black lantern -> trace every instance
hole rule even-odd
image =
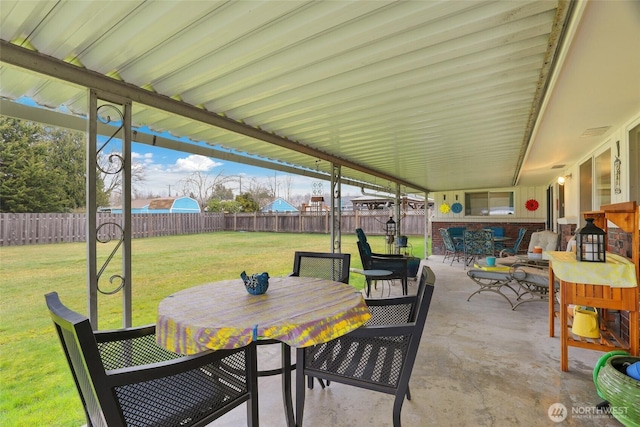
[[[597,262],[606,262],[605,255],[606,251],[605,232],[593,224],[594,218],[586,218],[586,225],[580,229],[576,231],[576,258],[578,261]]]
[[[389,217],[391,218],[386,222],[385,228],[386,234],[388,236],[395,236],[396,232],[396,223],[393,219],[393,217]]]

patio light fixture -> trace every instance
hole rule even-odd
[[[569,175],[563,176],[558,177],[557,181],[559,185],[564,185],[566,181],[566,179],[570,179],[572,178],[572,174],[567,174]]]
[[[606,252],[606,247],[605,238],[606,234],[604,230],[593,224],[594,218],[585,218],[586,224],[585,226],[576,231],[576,258],[578,261],[597,262],[606,262],[605,254]]]
[[[393,217],[389,217],[391,218],[386,222],[385,227],[385,231],[387,236],[395,236],[397,228],[396,227],[396,223],[393,219]]]

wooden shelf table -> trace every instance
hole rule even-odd
[[[596,218],[597,225],[606,230],[607,221],[611,221],[626,232],[632,234],[632,255],[631,259],[607,252],[606,263],[578,262],[575,258],[575,254],[571,252],[547,252],[550,259],[549,279],[552,284],[557,277],[560,283],[560,301],[558,315],[560,322],[561,360],[561,371],[568,371],[568,347],[571,346],[607,352],[617,349],[623,349],[637,357],[639,353],[639,321],[638,262],[639,243],[638,238],[638,209],[635,202],[603,206],[601,211],[583,213],[584,217]],[[600,323],[601,335],[600,339],[590,339],[577,336],[570,333],[571,321],[567,309],[570,304],[595,307],[601,310],[617,310],[629,312],[629,339],[627,343],[613,331],[609,330],[604,322]],[[550,337],[554,336],[554,320],[556,313],[554,307],[554,298],[549,298],[549,328]]]

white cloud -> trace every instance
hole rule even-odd
[[[164,196],[170,194],[174,196],[181,190],[184,179],[194,172],[199,172],[208,173],[213,169],[222,165],[222,163],[214,161],[208,157],[197,155],[190,155],[176,159],[173,163],[162,163],[162,159],[154,159],[153,153],[140,153],[132,152],[132,157],[134,161],[144,165],[144,172],[145,178],[144,182],[136,184],[136,189],[144,194],[147,193]]]
[[[132,152],[132,160],[138,162],[146,164],[153,163],[153,154],[151,153],[142,153]]]
[[[209,158],[204,156],[198,155],[190,155],[185,158],[179,158],[176,162],[174,167],[170,167],[175,171],[178,172],[207,172],[218,166],[222,166],[222,163],[216,162]]]

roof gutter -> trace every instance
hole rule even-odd
[[[586,2],[582,2],[576,6],[576,0],[559,0],[554,25],[551,34],[549,44],[545,57],[534,99],[529,116],[527,125],[517,164],[511,186],[517,186],[522,173],[522,169],[531,149],[531,144],[537,131],[539,120],[544,112],[558,73],[565,58],[570,23],[581,16]],[[573,35],[576,29],[571,29]]]

